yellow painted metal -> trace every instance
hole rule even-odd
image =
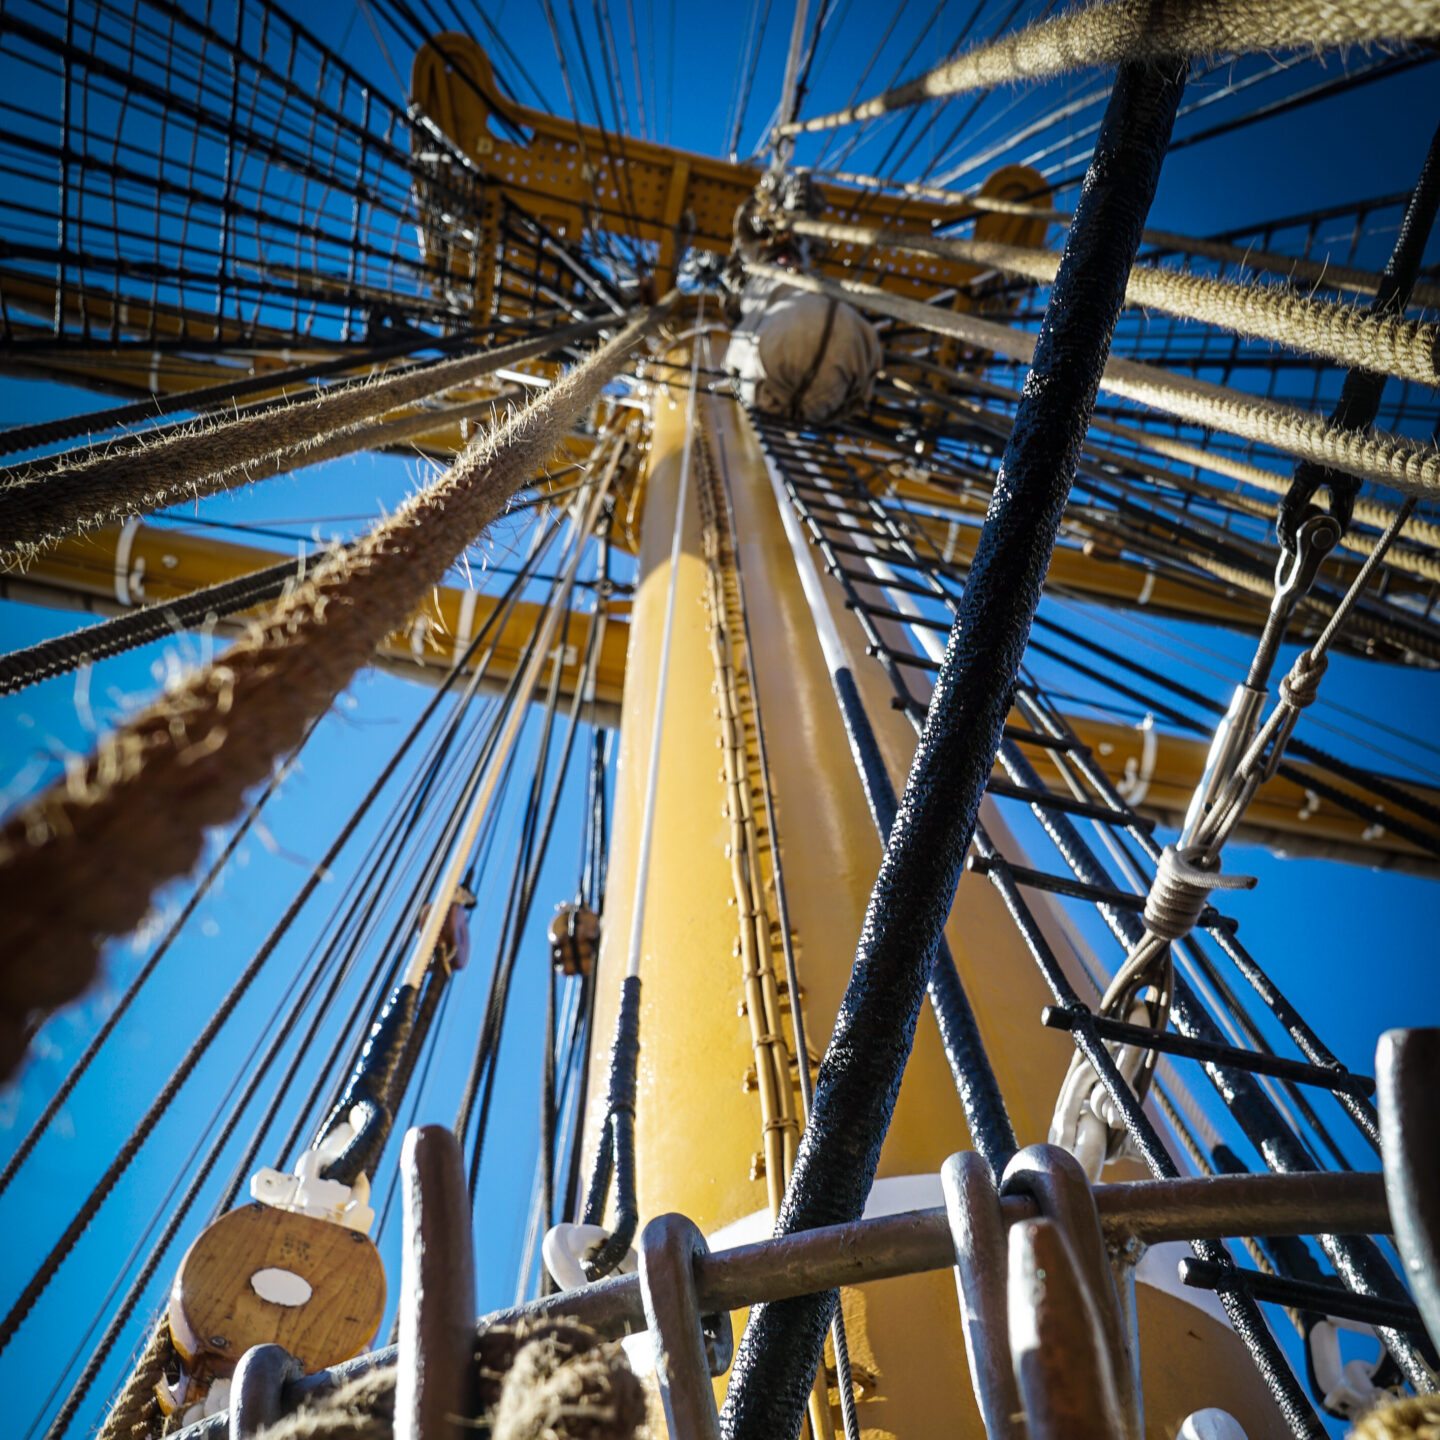
[[[661,293],[672,284],[676,259],[686,244],[723,255],[731,249],[736,212],[753,193],[763,171],[637,139],[613,135],[518,104],[498,93],[488,55],[471,37],[446,31],[418,50],[412,69],[412,96],[470,158],[505,199],[543,222],[558,237],[577,239],[587,223],[657,245],[656,284]],[[829,218],[929,232],[933,222],[977,215],[976,236],[1025,246],[1042,243],[1047,222],[1023,215],[1003,215],[915,199],[899,199],[832,184],[818,186]],[[982,269],[885,247],[870,251],[836,245],[820,268],[838,276],[862,264],[885,273],[887,287],[904,294],[929,295],[937,289],[967,287]],[[980,192],[993,198],[1032,198],[1046,189],[1042,176],[1023,166],[1007,166],[993,173]],[[513,142],[489,124],[495,114],[530,133],[527,144]],[[502,268],[508,256],[498,251],[494,260]]]
[[[681,556],[643,939],[641,1033],[636,1145],[641,1220],[671,1209],[691,1215],[709,1235],[763,1232],[769,1217],[765,1180],[753,1167],[763,1127],[759,1096],[744,1085],[754,1061],[753,1035],[739,1004],[747,997],[728,845],[732,839],[706,607],[700,520],[692,491]],[[775,797],[777,828],[797,945],[805,1019],[817,1050],[834,1024],[881,851],[851,759],[827,672],[757,444],[733,401],[710,397],[699,408],[733,502]],[[685,431],[682,398],[657,395],[631,646],[622,715],[606,926],[599,967],[597,1035],[611,1033],[630,922],[677,489]],[[983,1433],[971,1399],[952,1281],[939,1273],[845,1291],[844,1306],[864,1433],[869,1437]],[[1000,902],[986,881],[967,875],[960,887],[947,933],[1023,1143],[1043,1139],[1070,1050],[1068,1041],[1037,1026],[1038,1010],[1050,999]],[[1282,1433],[1282,1426],[1233,1333],[1183,1299],[1142,1286],[1141,1315],[1158,1342],[1144,1351],[1152,1435],[1172,1435],[1182,1415],[1203,1404],[1223,1404],[1243,1417],[1252,1437]],[[924,1014],[881,1161],[879,1196],[893,1196],[896,1208],[935,1201],[935,1173],[944,1157],[970,1142],[932,1017]],[[854,667],[893,777],[901,784],[916,742],[908,724],[890,708],[877,667],[858,658]],[[827,594],[845,645],[863,658],[863,636],[829,580]],[[1067,937],[1041,906],[1041,923],[1087,993]],[[592,1093],[603,1093],[604,1046],[593,1060]],[[599,1115],[588,1116],[587,1153],[593,1152]],[[987,804],[985,823],[1005,833],[994,806]]]
[[[130,536],[123,575],[116,567],[123,530],[111,527],[66,540],[31,565],[22,576],[0,576],[0,596],[111,614],[134,605],[175,598],[271,565],[281,558],[276,552],[165,527],[141,525]],[[1279,850],[1330,857],[1382,868],[1403,867],[1434,874],[1434,857],[1410,841],[1347,810],[1303,784],[1281,776],[1262,786],[1246,817],[1245,833]],[[1071,715],[1067,721],[1141,813],[1173,826],[1182,816],[1204,765],[1207,742],[1146,726],[1131,726]],[[387,641],[380,655],[401,673],[429,679],[453,663],[467,591],[449,587],[438,590],[422,613]],[[616,715],[626,677],[629,603],[613,599],[597,673],[596,699],[606,716]],[[496,682],[508,681],[534,623],[536,606],[522,601],[506,620],[489,673]],[[588,631],[588,617],[578,613],[571,620],[561,691],[568,697]],[[468,634],[473,635],[495,606],[492,596],[477,595]],[[897,726],[894,766],[903,777],[908,725]],[[1440,805],[1440,790],[1407,783],[1402,787],[1433,805]],[[1327,773],[1322,782],[1358,798],[1360,787]],[[729,410],[720,405],[712,431],[730,436]],[[890,720],[888,695],[877,689],[871,705]],[[876,669],[860,649],[855,673],[863,679]],[[1043,774],[1051,771],[1046,751],[1034,757]],[[754,534],[744,534],[742,552],[757,543]],[[1301,774],[1316,774],[1313,766],[1296,761]],[[788,623],[802,627],[805,613],[795,613]],[[752,625],[773,623],[752,613]]]
[[[34,563],[22,577],[0,580],[14,598],[46,601],[46,591],[93,598],[101,610],[165,601],[271,566],[283,557],[272,551],[222,542],[162,526],[103,528],[62,542]],[[395,667],[431,677],[446,671],[497,608],[496,596],[447,587],[436,589],[409,623],[385,639],[377,655]],[[611,600],[611,618],[603,633],[594,694],[603,720],[613,717],[620,700],[625,670],[627,601]],[[539,618],[537,604],[518,600],[498,628],[486,684],[502,684],[510,679]],[[561,695],[572,695],[589,636],[590,615],[575,612],[570,618],[562,668]],[[541,681],[548,684],[548,667]]]

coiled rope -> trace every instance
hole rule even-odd
[[[422,366],[380,379],[344,385],[296,404],[179,430],[152,444],[139,443],[96,456],[84,446],[72,460],[14,480],[0,490],[0,564],[22,561],[67,535],[181,501],[232,489],[324,456],[310,454],[321,442],[337,440],[356,426],[502,368],[587,337],[616,323],[608,317],[573,325],[509,345]]]
[[[1110,358],[1100,382],[1103,390],[1197,425],[1227,432],[1425,500],[1440,496],[1440,449],[1387,431],[1350,431],[1310,412],[1132,361]],[[1037,337],[1030,333],[954,311],[942,310],[859,282],[830,280],[757,263],[747,267],[751,274],[853,302],[866,309],[1029,364],[1033,359]]]
[[[1290,0],[1282,5],[1263,0],[1110,0],[1030,25],[1016,33],[974,48],[910,82],[842,110],[777,127],[776,135],[785,137],[858,123],[932,99],[1029,80],[1040,80],[1083,68],[1115,66],[1126,60],[1158,62],[1181,56],[1236,55],[1275,51],[1313,51],[1359,45],[1420,41],[1440,35],[1440,4],[1435,0]]]
[[[1428,322],[1375,314],[1349,305],[1307,297],[1283,285],[1250,284],[1136,264],[1127,283],[1126,303],[1220,328],[1248,338],[1264,340],[1351,366],[1433,387],[1439,385],[1440,326]],[[987,241],[941,238],[874,227],[799,220],[791,226],[795,233],[834,242],[894,248],[972,263],[1047,284],[1053,283],[1061,259],[1057,252]]]
[[[134,928],[157,887],[188,870],[200,852],[206,828],[229,820],[243,797],[372,656],[376,645],[411,613],[459,554],[502,512],[509,496],[532,476],[672,302],[667,299],[530,403],[467,448],[454,465],[353,546],[324,560],[314,573],[218,660],[201,668],[74,765],[67,777],[14,816],[0,832],[0,1072],[12,1072],[23,1051],[27,1016],[76,996],[91,982],[101,940]]]

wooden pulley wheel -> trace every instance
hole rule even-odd
[[[171,1292],[169,1319],[175,1346],[189,1365],[205,1356],[218,1365],[234,1364],[252,1345],[278,1343],[310,1373],[354,1356],[375,1338],[386,1300],[385,1276],[378,1250],[367,1234],[335,1223],[256,1202],[224,1214],[201,1233],[184,1256]]]

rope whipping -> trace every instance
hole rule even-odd
[[[1137,264],[1127,284],[1126,303],[1206,324],[1369,371],[1434,387],[1439,384],[1440,325],[1305,296],[1286,286],[1238,282]],[[939,238],[887,229],[798,219],[791,227],[796,234],[841,243],[890,247],[973,263],[1051,285],[1061,260],[1058,253],[996,242]]]
[[[93,977],[102,938],[134,929],[157,887],[188,871],[200,851],[205,830],[232,817],[246,791],[260,780],[371,657],[377,644],[409,615],[467,545],[501,514],[510,495],[529,480],[669,306],[663,301],[547,390],[467,448],[452,466],[349,549],[326,558],[308,580],[215,661],[198,669],[73,766],[67,777],[14,815],[0,833],[0,1072],[11,1073],[22,1055],[27,1018],[81,994]]]
[[[1105,114],[1021,406],[932,698],[930,709],[870,901],[851,976],[816,1084],[814,1103],[776,1230],[778,1235],[858,1219],[864,1210],[901,1084],[937,946],[960,879],[1098,390],[1101,374],[1183,89],[1186,66],[1173,62],[1165,68],[1122,65]],[[738,1350],[721,1423],[728,1440],[797,1434],[830,1321],[829,1297],[815,1295],[754,1307]]]
[[[183,429],[156,442],[93,458],[82,449],[79,460],[0,487],[0,564],[23,561],[64,536],[182,501],[237,488],[263,476],[253,472],[267,462],[287,469],[308,462],[308,450],[350,428],[505,367],[587,337],[616,323],[608,317],[573,325],[509,345],[433,363],[381,379],[340,386],[298,404]]]
[[[1238,55],[1278,51],[1311,52],[1348,46],[1421,42],[1440,35],[1440,4],[1435,0],[1294,0],[1278,5],[1262,0],[1111,0],[1036,23],[1012,35],[976,47],[908,83],[845,109],[776,128],[782,138],[862,122],[930,100],[1024,81],[1045,79],[1083,68],[1115,66],[1128,61],[1162,62],[1174,56]]]
[[[1230,433],[1425,500],[1440,496],[1440,448],[1384,431],[1351,431],[1307,411],[1141,363],[1111,357],[1099,382],[1103,390],[1199,426]],[[1035,360],[1037,335],[902,297],[861,282],[836,281],[755,263],[748,268],[752,274],[855,303],[860,307],[1031,365]]]

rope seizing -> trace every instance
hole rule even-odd
[[[1126,304],[1151,309],[1381,374],[1439,387],[1440,326],[1425,321],[1378,315],[1356,307],[1307,297],[1284,285],[1249,284],[1137,264],[1127,283]],[[940,238],[886,229],[799,220],[792,227],[796,234],[842,243],[888,247],[975,263],[1049,285],[1053,281],[1061,259],[1059,253],[996,242]]]

